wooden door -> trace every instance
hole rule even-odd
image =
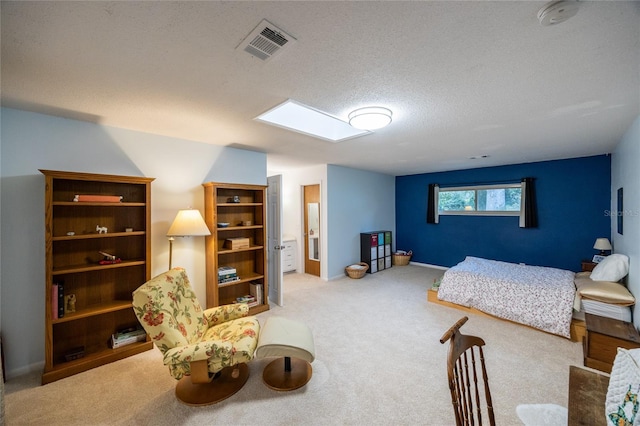
[[[304,258],[305,272],[320,277],[320,234],[320,184],[312,185],[304,186],[304,203],[303,207],[304,215]]]

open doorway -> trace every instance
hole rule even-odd
[[[304,259],[305,273],[320,277],[320,210],[320,184],[304,186],[303,215],[304,213]]]

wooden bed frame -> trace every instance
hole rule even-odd
[[[429,289],[427,292],[427,301],[433,303],[453,308],[475,314],[498,319],[503,321],[507,321],[535,329],[535,328],[508,320],[497,317],[474,308],[467,307],[449,302],[439,300],[437,296],[437,290],[433,289]],[[583,339],[586,334],[586,327],[585,322],[574,318],[571,323],[570,330],[571,340],[573,341],[582,343]],[[536,329],[539,331],[545,331]]]

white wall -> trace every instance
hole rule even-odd
[[[333,165],[329,165],[327,172],[327,200],[328,212],[327,221],[330,225],[328,232],[328,257],[327,266],[330,279],[344,276],[344,268],[349,265],[360,261],[360,232],[384,230],[392,231],[393,240],[392,249],[395,249],[395,177],[388,175]]]
[[[178,210],[191,207],[204,211],[202,183],[211,181],[256,184],[266,184],[266,154],[183,140],[4,108],[1,112],[1,193],[0,200],[1,234],[0,313],[7,376],[11,377],[43,366],[44,356],[44,178],[38,169],[45,169],[136,176],[155,177],[152,186],[152,274],[156,275],[168,269],[168,244],[166,233]],[[206,301],[204,238],[179,238],[174,242],[173,265],[186,267],[200,303]]]
[[[623,188],[623,211],[618,213],[623,215],[623,235],[617,233],[617,215],[612,216],[611,231],[614,252],[628,255],[630,259],[630,268],[627,281],[628,287],[636,299],[640,299],[640,166],[640,116],[634,122],[616,148],[612,155],[612,163],[611,212],[617,212],[617,192],[619,188]],[[640,327],[640,309],[636,303],[633,315],[635,327]]]

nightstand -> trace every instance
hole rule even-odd
[[[589,272],[593,271],[593,270],[597,264],[591,261],[587,260],[583,260],[582,259],[581,264],[582,271],[586,271]]]
[[[612,368],[613,362],[616,356],[618,347],[629,349],[640,348],[640,336],[633,323],[626,322],[610,318],[585,313],[586,330],[586,336],[583,341],[584,361],[585,366],[610,373]]]

